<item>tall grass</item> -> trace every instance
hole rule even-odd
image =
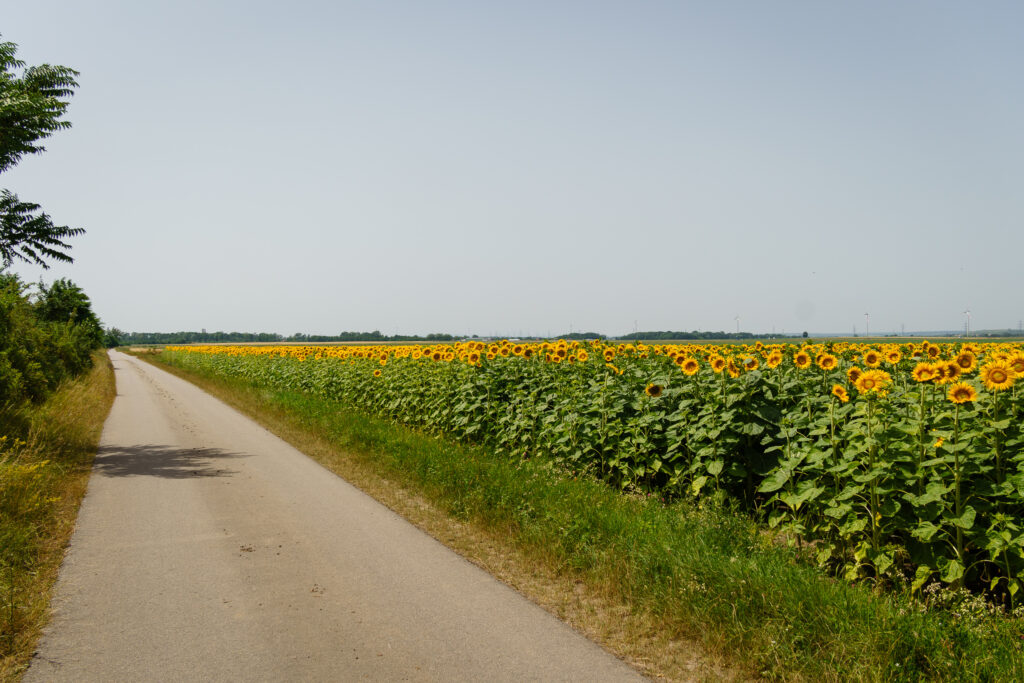
[[[95,352],[92,370],[75,380],[66,382],[42,404],[26,404],[0,411],[0,579],[0,680],[14,680],[26,666],[45,621],[50,592],[72,530],[104,422],[116,393],[111,365],[104,352]]]
[[[322,436],[460,519],[505,535],[509,545],[525,549],[557,571],[569,573],[618,597],[634,611],[649,614],[667,638],[691,638],[757,676],[789,680],[1024,680],[1024,624],[992,612],[966,595],[936,595],[931,609],[903,595],[883,594],[825,577],[790,548],[776,542],[745,515],[720,502],[696,506],[682,501],[666,504],[656,497],[627,496],[591,479],[570,476],[545,459],[511,459],[362,414],[338,402],[293,391],[278,390],[207,374],[203,385],[224,396],[249,396],[250,413],[275,411],[290,416],[291,426]]]

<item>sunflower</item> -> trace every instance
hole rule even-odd
[[[902,356],[901,352],[897,349],[889,349],[885,354],[885,358],[887,362],[893,365],[898,364],[902,360]]]
[[[431,353],[430,357],[434,361],[441,361],[445,355],[440,351],[436,350]]]
[[[985,387],[992,391],[999,391],[1007,389],[1014,383],[1015,377],[1014,372],[1011,365],[1005,362],[999,361],[995,361],[982,366],[980,370],[980,375]]]
[[[842,386],[838,384],[834,384],[831,391],[832,395],[836,397],[843,403],[849,402],[849,396],[847,390]]]
[[[808,368],[811,364],[811,357],[806,351],[800,350],[794,357],[794,363],[798,368],[803,369]]]
[[[481,356],[479,352],[474,350],[468,354],[468,362],[474,364],[479,363]]]
[[[929,358],[936,359],[939,355],[941,350],[939,346],[933,344],[929,344],[926,348],[926,352]]]
[[[382,373],[380,369],[375,369],[373,373],[374,377],[380,377]]]
[[[966,382],[961,381],[956,383],[951,386],[948,393],[948,397],[950,401],[957,404],[961,404],[976,401],[978,394],[974,387]]]
[[[651,383],[646,386],[645,393],[652,398],[656,398],[662,395],[663,389],[661,385],[655,383]]]
[[[1009,356],[1007,361],[1017,378],[1024,378],[1024,351],[1018,351]]]
[[[890,374],[882,370],[872,369],[863,372],[856,382],[856,387],[860,393],[875,393],[884,395],[887,387],[891,380]]]
[[[824,370],[831,370],[837,367],[838,361],[835,355],[826,353],[818,356],[817,363],[820,368]]]
[[[752,356],[748,356],[743,359],[743,364],[744,368],[748,371],[752,371],[756,370],[759,366],[759,362],[756,357]]]
[[[937,369],[933,364],[925,362],[919,362],[912,371],[912,375],[915,381],[920,382],[927,382],[935,379],[938,375]]]
[[[939,361],[936,365],[940,373],[939,377],[935,381],[940,384],[946,384],[954,382],[962,373],[960,366],[954,361]]]
[[[846,373],[848,381],[852,384],[856,384],[857,381],[864,372],[860,367],[854,366],[849,368]]]
[[[739,377],[741,373],[740,367],[736,365],[733,359],[729,359],[727,363],[727,371],[730,376],[735,379]]]
[[[954,361],[964,373],[973,371],[977,364],[975,354],[969,351],[962,351],[955,357]]]
[[[589,356],[588,352],[584,348],[577,351],[576,357],[579,362],[585,362],[588,360]]]
[[[682,364],[681,369],[686,375],[691,376],[697,373],[700,368],[700,363],[694,358],[686,358]]]
[[[871,368],[876,368],[881,364],[882,358],[878,352],[874,350],[868,350],[863,355],[863,363]]]
[[[767,356],[766,360],[766,364],[768,367],[773,369],[777,367],[782,363],[783,359],[783,355],[779,350],[774,350]]]
[[[715,355],[710,358],[709,362],[712,368],[715,373],[720,373],[726,368],[727,364],[724,358],[720,356]]]

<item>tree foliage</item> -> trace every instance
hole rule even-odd
[[[16,57],[17,46],[10,42],[0,42],[0,174],[15,166],[27,154],[37,154],[46,150],[39,142],[62,129],[69,128],[71,124],[63,118],[70,98],[77,86],[77,71],[64,66],[46,64],[28,67]],[[70,246],[63,240],[84,233],[83,229],[57,225],[36,204],[20,201],[16,194],[4,189],[0,195],[0,258],[3,268],[18,260],[47,267],[47,259],[68,262],[73,260],[66,254]]]

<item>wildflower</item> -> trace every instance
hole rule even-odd
[[[656,398],[662,395],[663,389],[661,385],[655,383],[651,383],[646,386],[645,393],[652,398]]]
[[[849,396],[847,390],[842,386],[838,384],[834,384],[831,391],[832,395],[836,397],[843,403],[849,402]]]

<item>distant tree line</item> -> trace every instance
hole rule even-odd
[[[153,345],[207,343],[283,343],[366,342],[404,342],[409,341],[436,342],[447,342],[456,339],[452,335],[439,333],[424,335],[384,335],[380,331],[364,332],[343,332],[337,335],[310,335],[301,333],[285,336],[276,333],[210,332],[203,331],[199,332],[184,331],[174,332],[123,332],[115,328],[107,329],[108,346],[127,345]]]
[[[621,340],[647,340],[651,341],[672,340],[686,340],[739,339],[743,340],[759,338],[768,338],[776,335],[755,335],[749,332],[729,333],[722,331],[693,331],[689,332],[681,331],[640,331],[616,337]]]

